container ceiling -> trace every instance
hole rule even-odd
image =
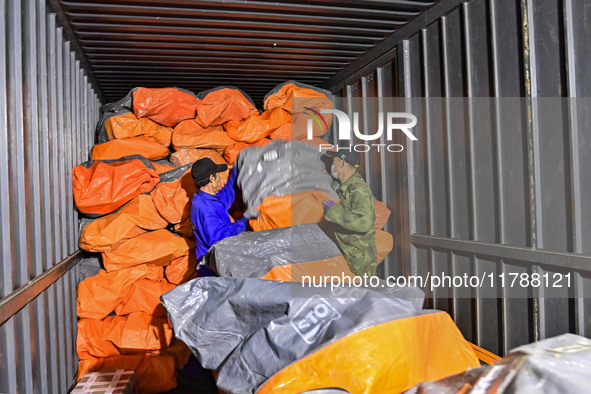
[[[205,1],[185,0],[99,0],[92,1],[63,0],[51,0],[66,18],[107,103],[117,101],[135,86],[158,87],[177,86],[197,92],[220,85],[234,85],[249,93],[259,105],[262,97],[278,83],[290,79],[319,86],[438,1],[418,0],[365,1],[349,0],[267,1],[209,0]]]

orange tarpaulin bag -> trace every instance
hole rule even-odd
[[[375,225],[375,230],[379,230],[383,229],[387,222],[389,218],[391,213],[390,209],[386,205],[386,204],[378,200],[374,200],[375,210],[375,214],[376,218]]]
[[[195,253],[192,252],[187,255],[174,260],[170,264],[165,267],[165,275],[169,282],[175,285],[179,285],[188,281],[194,277],[196,277],[197,269],[197,264],[196,257]]]
[[[321,283],[325,282],[325,276],[337,277],[341,278],[346,277],[356,277],[350,270],[347,262],[342,255],[322,260],[312,261],[295,264],[276,266],[264,275],[261,279],[272,280],[286,281],[298,283],[302,283],[305,276],[306,283]]]
[[[127,138],[141,136],[153,137],[156,141],[165,146],[169,146],[171,142],[172,132],[172,128],[170,127],[163,126],[147,118],[138,119],[133,113],[125,113],[127,114],[117,115],[110,118],[105,121],[105,126],[110,140]]]
[[[137,387],[138,393],[144,393],[148,394],[166,392],[171,390],[177,387],[177,371],[175,358],[169,354],[143,354],[141,355],[134,355],[116,356],[105,358],[96,358],[92,357],[79,361],[78,368],[78,380],[82,378],[86,373],[95,372],[108,372],[120,369],[130,370],[134,370],[136,374]]]
[[[204,127],[217,126],[229,121],[241,121],[253,115],[258,114],[258,111],[253,104],[240,90],[233,88],[215,88],[207,92],[200,93],[199,97],[206,93],[202,99],[197,110],[197,122]]]
[[[166,317],[166,311],[160,301],[160,296],[175,288],[177,286],[170,283],[164,278],[158,281],[149,279],[140,279],[132,284],[121,301],[114,310],[117,315],[126,315],[137,312],[144,312],[159,317]]]
[[[179,223],[185,218],[190,217],[191,200],[197,190],[196,186],[191,174],[191,164],[185,166],[161,175],[161,179],[159,183],[150,194],[160,215],[170,223]]]
[[[333,102],[323,93],[317,88],[303,84],[290,81],[279,85],[271,91],[274,92],[265,97],[264,105],[264,109],[268,110],[279,107],[293,114],[305,112],[309,107],[315,110],[326,109],[333,109]]]
[[[481,366],[470,346],[448,314],[444,312],[435,312],[395,320],[373,326],[351,334],[327,345],[284,368],[267,380],[256,393],[263,394],[299,393],[322,387],[339,387],[351,393],[398,393],[403,392],[422,382],[435,380]]]
[[[119,245],[115,250],[108,252],[102,254],[104,267],[109,272],[144,264],[149,264],[163,266],[168,264],[173,260],[188,254],[190,249],[195,247],[193,241],[184,237],[178,236],[167,230],[164,229],[142,234],[126,241]]]
[[[228,146],[224,151],[224,159],[227,161],[228,165],[233,165],[239,154],[243,149],[251,147],[259,147],[264,146],[272,142],[269,138],[264,138],[252,144],[241,142],[237,142],[232,145]]]
[[[323,219],[324,215],[323,200],[334,200],[325,193],[321,191],[308,191],[286,196],[272,196],[265,198],[259,207],[260,211],[260,215],[256,218],[250,219],[249,224],[254,231],[258,231],[292,226],[310,223],[318,223]]]
[[[168,148],[160,143],[152,137],[141,136],[122,139],[117,139],[100,144],[95,145],[92,149],[91,160],[112,160],[119,159],[126,156],[136,155],[140,155],[149,160],[158,160],[168,156],[170,152]]]
[[[112,212],[142,193],[151,191],[158,182],[160,178],[154,169],[147,166],[145,162],[140,159],[131,159],[112,162],[89,161],[73,168],[73,193],[77,208],[83,213],[91,215],[102,215]]]
[[[199,149],[191,148],[189,149],[182,149],[175,152],[171,155],[170,160],[176,167],[181,167],[189,163],[193,163],[202,158],[209,158],[217,164],[227,164],[223,157],[217,150],[211,149]]]
[[[292,138],[291,127],[291,123],[286,123],[270,133],[269,138],[272,140],[291,140]]]
[[[174,232],[180,235],[186,236],[190,238],[194,237],[193,236],[193,231],[192,233],[193,225],[189,216],[179,223],[175,224],[173,227]]]
[[[79,318],[102,319],[114,311],[132,285],[137,281],[141,279],[147,279],[156,281],[160,281],[163,277],[163,268],[156,266],[143,265],[139,266],[112,272],[102,270],[96,275],[85,279],[78,285],[77,294],[77,313]]]
[[[173,127],[183,120],[194,118],[200,101],[191,93],[174,88],[168,88],[152,89],[140,87],[133,94],[133,108],[135,115],[139,118],[148,118],[162,125],[166,126]]]
[[[332,114],[316,114],[309,111],[301,113],[292,113],[291,118],[291,135],[292,139],[303,140],[307,140],[308,130],[308,120],[312,126],[312,132],[313,136],[319,137],[327,133],[332,121]]]
[[[253,143],[262,139],[268,136],[279,127],[290,122],[290,114],[281,108],[276,108],[265,112],[260,115],[256,114],[241,122],[235,121],[231,121],[224,124],[224,128],[228,134],[228,136],[238,141],[249,143]]]
[[[159,161],[153,161],[151,162],[155,169],[159,175],[165,172],[172,170],[176,168],[173,164],[168,162],[165,160],[161,160]]]
[[[126,204],[118,211],[96,219],[84,227],[81,232],[79,244],[82,249],[92,252],[106,252],[111,251],[124,241],[146,232],[165,228],[169,223],[159,215],[151,196],[147,194],[141,194]]]
[[[82,319],[78,320],[77,353],[81,360],[91,357],[107,357],[119,355],[142,353],[148,351],[166,349],[172,341],[173,332],[167,318],[158,318],[146,313],[138,312],[125,316],[108,316],[102,320],[88,319]]]
[[[392,251],[393,247],[393,237],[390,233],[380,230],[376,230],[375,236],[377,253],[377,262],[379,263]]]
[[[191,355],[191,351],[189,347],[183,342],[175,337],[169,347],[163,350],[157,352],[157,354],[162,355],[171,355],[175,360],[176,369],[180,370],[184,368],[188,361]]]
[[[221,126],[209,127],[205,128],[200,125],[193,119],[181,122],[174,128],[172,138],[172,144],[175,149],[200,148],[222,150],[228,146],[234,144],[236,141],[230,138]]]

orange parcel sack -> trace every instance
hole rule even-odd
[[[147,194],[141,194],[126,204],[118,211],[96,219],[83,228],[80,235],[79,244],[82,249],[92,252],[104,252],[111,251],[124,241],[146,232],[165,228],[169,223],[159,215],[151,196]]]
[[[197,189],[191,174],[191,164],[189,164],[168,172],[161,175],[159,183],[150,194],[160,215],[170,223],[175,224],[190,216],[191,200]]]
[[[156,280],[151,279],[140,279],[133,283],[121,301],[114,310],[117,315],[126,315],[137,312],[144,312],[157,317],[166,317],[166,312],[160,301],[160,296],[175,288],[176,285],[169,283],[166,279]]]
[[[237,142],[232,145],[228,146],[224,151],[224,159],[227,161],[228,165],[233,165],[235,162],[239,154],[243,149],[251,147],[259,147],[264,146],[272,142],[269,138],[264,138],[254,143],[250,144],[242,142]]]
[[[374,200],[375,210],[376,221],[375,222],[375,230],[379,230],[383,229],[387,222],[390,216],[391,212],[389,208],[388,208],[386,204],[378,200]]]
[[[196,257],[195,253],[192,252],[187,255],[173,260],[170,264],[165,267],[165,275],[169,282],[175,285],[179,285],[188,281],[196,277],[197,271],[197,264]]]
[[[175,169],[176,167],[173,163],[169,162],[166,160],[160,160],[158,161],[153,161],[151,162],[155,169],[159,175],[162,173]]]
[[[268,110],[279,107],[293,114],[305,112],[309,107],[315,110],[326,109],[333,109],[333,102],[327,97],[331,95],[329,91],[294,81],[288,81],[277,85],[264,97],[264,109]]]
[[[180,235],[186,236],[190,238],[193,237],[193,225],[189,216],[179,223],[175,224],[173,227],[173,231],[176,233]]]
[[[219,164],[227,164],[222,155],[217,151],[213,149],[198,149],[193,148],[189,149],[182,149],[175,152],[171,155],[170,160],[177,168],[188,164],[193,163],[200,159],[205,158],[210,158],[214,163]]]
[[[106,252],[102,254],[103,264],[106,270],[110,272],[127,268],[143,264],[149,264],[161,266],[167,265],[175,259],[187,255],[194,246],[193,241],[184,237],[178,236],[167,230],[164,229],[142,234],[126,241],[121,244],[114,250],[110,252]]]
[[[256,393],[263,394],[298,393],[322,387],[339,387],[351,393],[398,393],[403,392],[422,382],[435,380],[462,372],[480,365],[469,344],[446,312],[429,311],[419,315],[395,320],[373,326],[350,334],[300,359],[279,371],[264,383]]]
[[[332,114],[321,114],[316,111],[306,110],[306,112],[300,113],[292,113],[291,118],[291,138],[297,140],[306,140],[308,132],[308,121],[311,120],[310,124],[312,125],[312,132],[313,136],[318,137],[322,136],[327,133],[332,121]]]
[[[120,304],[127,292],[134,283],[141,279],[147,279],[155,281],[160,281],[163,277],[163,267],[144,265],[116,271],[110,272],[102,270],[96,275],[85,279],[78,285],[77,294],[77,313],[79,318],[102,319],[114,311],[116,307]]]
[[[343,256],[336,256],[327,259],[277,266],[273,268],[260,278],[260,279],[285,281],[289,282],[302,283],[304,276],[307,284],[309,280],[313,283],[323,283],[326,276],[342,278],[348,277],[353,278],[356,276],[351,272],[347,262]]]
[[[102,320],[88,319],[79,319],[78,324],[78,333],[76,342],[78,355],[81,360],[93,357],[107,357],[119,355],[144,353],[150,351],[165,349],[171,344],[173,333],[170,324],[166,318],[158,318],[144,312],[139,312],[124,316],[108,316]]]
[[[393,237],[390,233],[380,230],[376,230],[375,236],[377,253],[377,262],[379,263],[392,251],[394,243],[393,242]]]
[[[334,200],[324,192],[320,191],[308,191],[291,195],[283,196],[272,196],[265,198],[259,207],[260,213],[257,218],[250,219],[249,224],[254,231],[258,231],[292,226],[301,224],[312,223],[318,223],[323,219],[324,215],[323,200]]]
[[[92,149],[91,160],[113,160],[132,155],[139,155],[151,160],[158,160],[164,158],[170,154],[169,149],[152,137],[141,136],[122,139],[117,139],[100,144],[95,145]]]
[[[134,355],[114,356],[106,358],[98,358],[92,357],[79,361],[78,368],[78,380],[82,378],[86,373],[95,372],[107,372],[121,369],[136,371],[137,389],[139,393],[159,393],[169,391],[177,387],[177,369],[175,365],[175,358],[169,354],[143,354],[141,355]]]
[[[253,143],[262,139],[268,136],[279,127],[290,122],[291,117],[289,113],[281,108],[276,108],[264,112],[260,115],[256,114],[251,116],[242,122],[236,121],[231,121],[224,124],[224,128],[230,137],[237,141],[249,143]]]
[[[251,99],[248,95],[237,88],[220,86],[206,91],[201,92],[197,95],[201,100],[197,112],[196,120],[202,127],[219,126],[228,121],[241,121],[251,116],[259,113]]]
[[[162,145],[169,146],[171,142],[172,132],[172,128],[170,127],[163,126],[147,118],[138,119],[133,113],[125,113],[127,114],[117,115],[110,118],[105,121],[105,126],[110,140],[117,139],[122,139],[140,136],[152,137]]]
[[[133,111],[138,118],[148,118],[162,125],[172,127],[176,126],[181,121],[194,118],[199,104],[199,99],[194,95],[191,92],[175,88],[168,88],[152,89],[140,87],[133,92]]]
[[[269,134],[269,138],[272,140],[290,140],[292,139],[291,128],[291,123],[286,123],[275,130]]]
[[[172,138],[172,146],[177,150],[191,148],[215,149],[221,151],[230,145],[234,144],[236,141],[229,137],[227,133],[223,130],[222,126],[214,126],[205,128],[198,124],[196,120],[186,120],[180,123],[174,128]]]
[[[100,216],[114,211],[140,194],[151,191],[160,179],[150,162],[137,156],[113,161],[89,161],[73,168],[73,193],[78,210],[90,216]]]

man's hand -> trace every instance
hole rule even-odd
[[[331,207],[335,204],[335,201],[331,200],[324,200],[323,203],[325,213]]]

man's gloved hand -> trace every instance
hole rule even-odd
[[[325,213],[331,207],[335,204],[335,201],[331,200],[324,200],[323,203]]]
[[[249,220],[246,216],[243,215],[242,217],[237,220],[238,221],[239,221],[245,224],[248,224]]]

